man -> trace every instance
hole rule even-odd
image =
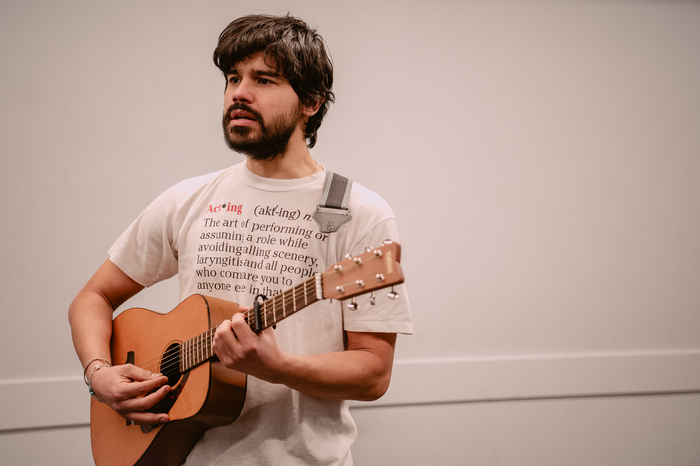
[[[92,393],[125,418],[139,424],[157,424],[169,421],[167,414],[145,411],[168,394],[167,378],[129,365],[111,366],[109,345],[113,310],[145,287],[179,273],[180,299],[197,292],[251,306],[257,294],[273,296],[341,260],[346,253],[357,254],[388,239],[398,239],[392,211],[380,197],[354,182],[348,204],[352,218],[334,233],[322,233],[312,216],[323,194],[325,170],[310,154],[322,119],[334,97],[332,91],[332,66],[321,37],[301,20],[292,17],[248,16],[233,21],[221,34],[213,59],[226,78],[223,123],[225,139],[230,148],[247,156],[245,162],[215,173],[186,180],[164,192],[143,212],[109,250],[109,257],[75,298],[69,311],[74,343]],[[352,310],[328,299],[312,305],[273,328],[255,335],[240,313],[218,326],[212,347],[226,367],[248,374],[246,402],[240,416],[233,424],[208,430],[187,458],[186,464],[305,465],[352,465],[350,447],[357,435],[346,400],[373,400],[381,397],[389,386],[397,333],[412,334],[412,320],[403,288],[398,300],[377,300],[377,306],[359,298],[360,309]]]

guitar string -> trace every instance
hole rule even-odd
[[[186,341],[181,345],[173,348],[137,366],[146,369],[156,368],[162,360],[175,359],[165,364],[167,365],[160,368],[160,372],[166,372],[172,369],[175,365],[179,365],[181,358],[173,358],[174,355],[181,351],[182,346],[197,339],[205,339],[189,345],[196,346],[192,349],[198,350],[211,351],[211,344],[213,340],[213,336],[219,325],[206,331]],[[289,303],[294,304],[298,301],[293,290],[300,288],[304,288],[304,295],[299,298],[305,299],[311,297],[316,297],[317,300],[315,285],[311,287],[311,290],[307,291],[305,285],[315,282],[315,277],[294,286],[262,303],[261,321],[266,322],[266,317],[276,318],[277,314],[275,307],[275,303],[281,295],[283,313],[287,312],[286,308]],[[252,319],[255,318],[253,308],[243,311],[246,322],[250,324]],[[334,275],[339,272],[334,270],[330,270],[321,274],[322,280]],[[345,267],[343,271],[351,270],[361,264],[353,262]],[[377,256],[372,255],[369,259],[378,259]],[[199,363],[202,362],[212,356],[210,355]],[[300,309],[307,306],[304,303]],[[272,306],[266,304],[272,302]],[[204,347],[201,343],[205,343]]]
[[[184,349],[194,351],[193,359],[195,364],[185,369],[185,371],[211,357],[211,344],[213,340],[213,336],[218,326],[184,342],[179,346],[171,349],[160,355],[155,357],[139,366],[142,368],[156,368],[160,362],[169,358],[173,360],[160,368],[160,372],[167,372],[174,368],[175,365],[180,365],[181,358],[172,358],[181,350],[183,345],[189,345],[190,347]],[[282,298],[282,310],[286,314],[288,304],[295,304],[297,301],[315,297],[315,285],[311,290],[313,293],[306,291],[306,285],[315,281],[315,277],[293,287],[275,296],[270,300],[264,302],[262,305],[264,312],[261,316],[264,323],[267,316],[271,316],[274,322],[277,314],[275,303],[281,295]],[[244,312],[246,322],[250,323],[254,316],[254,311],[250,309]],[[297,299],[294,289],[304,288],[304,294]],[[321,277],[338,273],[334,270],[331,272],[324,272]],[[353,263],[348,265],[347,269],[351,269],[360,264]],[[201,362],[199,356],[206,351],[207,355]],[[268,312],[266,303],[272,302],[272,307]],[[300,303],[300,310],[307,305]],[[292,310],[292,314],[296,311]],[[145,365],[150,362],[151,364]]]
[[[264,313],[260,315],[264,323],[269,315],[275,321],[276,314],[275,303],[281,295],[283,311],[286,315],[286,308],[289,303],[294,304],[298,301],[293,290],[304,288],[304,295],[299,297],[304,299],[315,296],[315,285],[311,288],[310,292],[306,291],[305,285],[315,281],[315,278],[311,278],[275,296],[262,304]],[[191,345],[195,351],[206,351],[209,353],[214,332],[215,332],[218,326],[182,343],[186,344],[204,336],[205,342],[199,341]],[[173,354],[168,354],[171,350],[175,354],[182,349],[182,345],[172,349],[143,363],[138,367],[145,368],[154,368],[158,366],[159,362],[169,358],[173,359]],[[176,365],[179,365],[181,358],[175,358],[173,361],[160,368],[162,372],[170,370]],[[250,309],[244,312],[246,322],[250,323],[254,316],[254,311]],[[322,273],[322,279],[338,273],[334,270]],[[350,263],[345,270],[350,270],[360,265],[356,263]],[[273,304],[272,308],[268,312],[266,303],[270,302],[271,300]],[[371,259],[376,259],[376,256],[371,256]],[[304,303],[300,308],[307,306]],[[201,343],[205,343],[203,348]]]
[[[184,342],[180,346],[172,348],[161,354],[139,365],[138,367],[148,369],[156,368],[163,360],[168,361],[165,366],[160,367],[160,372],[166,372],[173,369],[178,364],[182,358],[174,358],[178,352],[182,352],[182,347],[186,345],[191,346],[184,349],[196,352],[194,356],[198,363],[204,361],[200,361],[197,352],[201,354],[201,350],[205,351],[209,353],[214,334],[218,326],[216,326]],[[254,312],[252,308],[242,312],[243,313],[247,323],[251,323],[254,319]],[[301,298],[316,298],[315,286],[306,292],[304,296],[300,296],[297,301]],[[303,287],[303,283],[288,290],[281,294],[287,293],[293,289]],[[264,314],[268,316],[273,315],[273,309],[271,309]],[[286,306],[289,303],[282,303]],[[169,362],[168,359],[174,359]],[[316,279],[306,280],[313,281]]]
[[[143,368],[152,367],[158,363],[157,360],[172,356],[168,351],[176,353],[180,348],[176,347],[170,350],[169,350],[164,353],[154,357],[149,360],[144,362],[139,367]],[[249,310],[243,311],[244,317],[248,323],[254,318],[254,311],[251,309],[247,309]],[[215,331],[218,327],[218,326],[204,332],[201,334],[197,335],[191,339],[185,341],[187,342],[193,340],[214,330]],[[149,363],[154,363],[147,366],[145,365]]]

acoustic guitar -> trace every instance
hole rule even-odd
[[[217,326],[240,311],[236,303],[201,295],[191,295],[166,315],[139,308],[128,309],[114,318],[111,344],[112,364],[131,364],[164,374],[172,388],[166,398],[152,408],[152,412],[167,412],[171,420],[165,424],[140,426],[126,420],[104,403],[91,401],[90,426],[93,457],[97,466],[115,466],[150,465],[177,466],[183,461],[207,429],[228,424],[237,419],[243,407],[246,391],[246,375],[226,368],[213,353],[211,345]],[[277,323],[321,299],[350,299],[349,309],[357,308],[353,297],[404,282],[400,262],[400,244],[387,241],[381,246],[354,257],[348,257],[326,271],[268,299],[256,298],[254,307],[245,311],[245,319],[254,331],[259,332]],[[389,297],[397,297],[392,288]],[[375,303],[373,294],[369,302]]]

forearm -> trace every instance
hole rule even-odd
[[[386,364],[384,359],[371,352],[362,350],[349,350],[345,351],[311,356],[289,356],[284,359],[284,365],[276,378],[270,381],[284,384],[302,393],[313,396],[323,398],[370,401],[380,398],[388,388],[391,376],[391,364]]]
[[[132,296],[140,291],[143,287],[131,279],[115,265],[107,259],[85,286],[76,296],[69,308],[69,318],[74,346],[84,368],[94,359],[111,360],[112,315],[114,310]],[[93,394],[125,418],[140,424],[155,424],[169,421],[167,414],[146,412],[153,406],[163,399],[171,388],[166,384],[168,377],[155,375],[146,370],[128,364],[111,367],[102,367],[98,370],[94,369],[87,373]]]
[[[217,329],[212,345],[215,352],[226,367],[248,374],[272,383],[283,384],[304,394],[323,398],[360,400],[369,401],[381,397],[388,388],[392,370],[396,334],[387,333],[347,332],[347,347],[346,351],[307,356],[290,355],[279,348],[272,328],[265,330],[258,335],[254,334],[241,315],[237,314],[221,323]]]
[[[69,319],[74,346],[77,354],[84,368],[92,359],[99,358],[110,360],[110,342],[112,331],[112,316],[114,310],[129,298],[140,291],[143,287],[130,278],[114,264],[110,260],[106,260],[84,287],[76,296],[69,308]]]
[[[69,308],[69,319],[74,347],[83,368],[93,359],[99,358],[111,361],[110,343],[112,328],[112,308],[109,302],[101,295],[84,288],[75,298]]]

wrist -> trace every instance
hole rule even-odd
[[[85,374],[85,380],[88,387],[89,392],[93,399],[100,402],[104,402],[96,394],[93,389],[92,385],[93,377],[100,369],[105,368],[110,368],[112,367],[110,362],[106,360],[102,359],[95,359],[86,367]],[[89,376],[86,375],[88,369],[92,368]],[[94,366],[91,365],[95,362]]]
[[[294,379],[300,375],[301,368],[300,363],[301,359],[297,356],[286,353],[282,353],[276,361],[276,365],[272,368],[271,375],[269,382],[277,384],[281,384],[289,386],[294,384]]]
[[[94,358],[88,362],[88,363],[85,367],[83,372],[85,384],[89,386],[89,381],[88,372],[95,370],[96,367],[101,364],[105,364],[111,367],[111,363],[108,359],[98,358]]]

